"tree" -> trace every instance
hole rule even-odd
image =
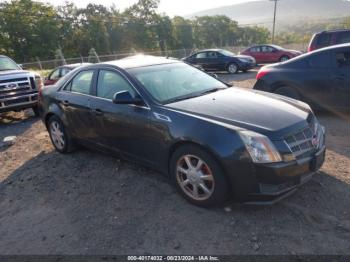
[[[0,4],[0,29],[1,49],[5,50],[6,54],[10,55],[15,59],[21,61],[27,61],[35,58],[36,57],[46,58],[53,57],[54,53],[58,46],[59,41],[59,23],[57,19],[55,9],[50,5],[32,1],[30,0],[14,0],[11,2],[5,2]]]
[[[194,39],[193,38],[192,25],[190,20],[187,20],[182,17],[178,16],[175,16],[172,21],[173,27],[173,31],[174,39],[178,48],[192,48]]]

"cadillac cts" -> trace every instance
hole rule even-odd
[[[48,130],[54,147],[61,153],[70,152],[76,144],[81,144],[130,158],[162,172],[170,177],[183,197],[194,204],[202,206],[218,205],[229,199],[233,198],[241,202],[252,203],[273,203],[291,194],[302,184],[309,180],[324,162],[325,148],[325,132],[308,105],[302,102],[281,96],[257,91],[252,91],[231,87],[202,71],[182,62],[169,59],[144,56],[137,56],[121,60],[87,66],[72,71],[55,85],[43,89],[39,96],[42,118]]]

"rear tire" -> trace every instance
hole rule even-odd
[[[197,146],[191,145],[185,145],[177,149],[173,154],[170,161],[170,172],[172,180],[175,184],[178,191],[187,201],[195,205],[205,207],[216,206],[224,203],[228,198],[229,191],[228,182],[222,169],[218,163],[209,153]]]
[[[279,61],[282,62],[288,61],[290,58],[289,57],[285,55],[286,56],[282,56]]]
[[[282,95],[284,96],[298,100],[301,100],[301,97],[299,93],[294,89],[290,87],[286,86],[283,86],[278,88],[273,92],[276,94]]]
[[[55,148],[58,152],[63,154],[68,153],[74,150],[75,146],[73,141],[68,133],[65,128],[62,121],[56,116],[51,116],[48,121],[47,127],[50,137],[52,143]]]

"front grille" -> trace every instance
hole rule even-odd
[[[324,142],[324,133],[322,127],[318,124],[317,120],[313,117],[309,122],[308,126],[292,134],[285,137],[285,141],[288,146],[296,159],[301,159],[316,151],[323,146]]]
[[[35,100],[33,93],[37,92],[35,85],[34,77],[19,77],[15,78],[0,80],[0,108],[2,107],[29,102]]]

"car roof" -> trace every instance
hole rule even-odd
[[[338,29],[326,30],[316,33],[317,34],[331,33],[344,32],[350,31],[349,27],[348,29]]]
[[[151,66],[156,65],[166,64],[177,63],[181,63],[177,59],[171,58],[153,56],[145,55],[136,55],[134,56],[128,57],[118,60],[110,61],[97,64],[97,65],[101,65],[102,64],[116,66],[123,69],[127,69],[134,68]]]
[[[220,49],[214,48],[216,49],[212,48],[214,49],[207,49],[201,50],[195,53],[204,52],[218,52],[223,50],[224,49]]]
[[[74,64],[68,64],[57,67],[60,68],[67,68],[74,69],[81,66],[92,65],[92,63],[76,63]]]

